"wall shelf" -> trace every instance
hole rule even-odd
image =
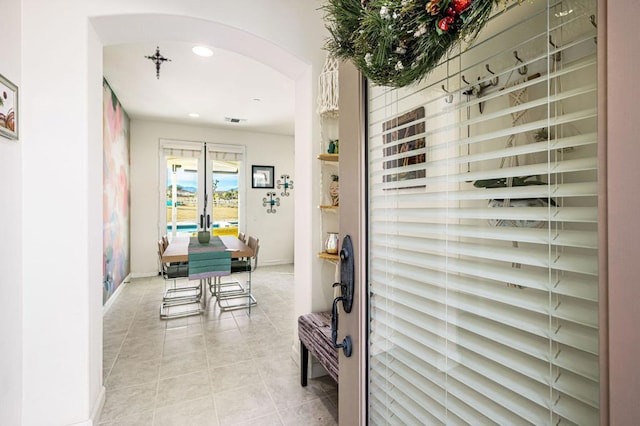
[[[330,254],[326,252],[320,252],[319,254],[318,252],[318,257],[325,260],[338,261],[339,261],[339,256],[336,254]]]
[[[337,211],[339,208],[339,206],[327,205],[320,205],[319,208],[323,210],[333,211]]]
[[[318,154],[318,159],[324,161],[328,161],[335,162],[339,161],[339,154],[320,154],[319,156]]]

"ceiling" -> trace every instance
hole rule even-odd
[[[131,119],[148,119],[182,124],[288,135],[294,135],[294,81],[281,73],[248,57],[219,48],[210,48],[214,54],[209,57],[198,56],[192,52],[193,43],[164,41],[163,42],[110,45],[104,47],[103,69],[105,77]],[[162,63],[158,80],[154,61],[144,57],[155,55],[157,46],[160,50],[160,54],[170,60]],[[190,117],[189,113],[198,113],[199,117]],[[239,119],[239,122],[229,122],[228,119]]]

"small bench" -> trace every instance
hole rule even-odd
[[[312,313],[300,316],[298,319],[298,333],[300,341],[301,373],[301,386],[307,386],[308,361],[310,352],[316,358],[325,369],[334,381],[338,383],[338,351],[333,345],[331,333],[331,312],[324,312]]]

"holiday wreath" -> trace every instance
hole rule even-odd
[[[494,6],[511,0],[328,0],[323,7],[328,29],[332,36],[327,44],[327,50],[337,58],[351,59],[364,75],[378,85],[401,87],[420,80],[434,68],[445,54],[462,40],[472,40],[487,22]]]

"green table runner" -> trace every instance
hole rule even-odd
[[[231,263],[231,252],[226,250],[225,245],[218,236],[212,236],[209,243],[203,244],[199,242],[197,237],[190,238],[188,250],[188,271],[190,280],[202,279],[214,276],[230,275]]]

